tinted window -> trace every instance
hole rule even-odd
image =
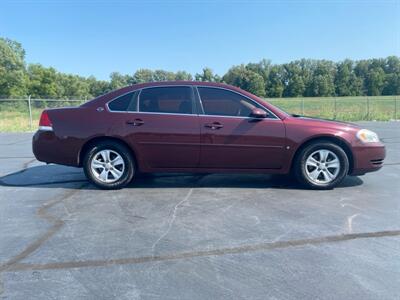
[[[121,96],[111,101],[108,105],[110,110],[115,111],[136,111],[137,105],[136,106],[137,100],[137,92],[133,92]]]
[[[139,109],[142,112],[173,113],[192,114],[193,110],[192,97],[192,89],[189,87],[159,87],[155,88],[151,88],[143,89],[140,94]]]
[[[211,88],[199,87],[198,89],[205,114],[209,115],[232,116],[249,117],[251,113],[254,108],[259,108],[265,110],[262,106],[258,104],[237,93],[222,89],[215,88]]]

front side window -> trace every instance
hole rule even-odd
[[[225,89],[202,87],[198,87],[198,89],[202,104],[204,112],[207,115],[231,116],[244,117],[250,117],[253,109],[257,108],[261,109],[265,111],[263,107],[257,103],[239,94]]]
[[[140,94],[139,107],[139,112],[169,113],[178,114],[192,114],[193,112],[192,89],[189,87],[158,87],[154,88],[147,88],[142,90]]]
[[[132,92],[120,96],[111,101],[108,105],[109,109],[112,111],[124,112],[125,111],[136,111],[137,105],[137,96],[138,92]]]

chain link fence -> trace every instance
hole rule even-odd
[[[360,97],[344,97],[300,98],[274,98],[265,100],[278,107],[290,113],[313,117],[317,117],[347,121],[372,120],[379,120],[384,121],[400,119],[400,96],[362,96]],[[79,106],[88,100],[84,99],[36,99],[29,97],[18,99],[0,99],[0,131],[4,132],[11,131],[31,131],[36,130],[41,112],[46,108],[54,108],[70,106]]]
[[[0,99],[0,132],[21,131],[32,131],[37,128],[40,116],[42,111],[47,108],[56,108],[63,107],[78,106],[88,101],[84,99],[38,99],[27,97],[28,98],[14,99]]]
[[[370,120],[382,121],[397,120],[400,115],[398,112],[400,103],[400,96],[355,96],[353,97],[319,97],[297,98],[279,98],[265,99],[270,103],[290,113],[313,117],[317,117],[345,121],[353,121]]]

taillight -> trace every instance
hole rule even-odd
[[[53,130],[52,128],[52,124],[50,119],[46,110],[44,110],[41,115],[39,123],[39,130],[45,130],[49,131]]]

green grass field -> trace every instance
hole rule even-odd
[[[347,121],[373,120],[386,121],[400,118],[400,96],[373,96],[368,97],[353,97],[305,98],[285,98],[265,99],[272,104],[279,107],[288,112],[308,116]]]
[[[377,96],[373,97],[356,97],[302,98],[283,98],[265,99],[272,104],[288,112],[308,116],[347,121],[374,120],[386,121],[396,119],[400,119],[400,96]],[[69,105],[78,105],[84,102],[42,102],[34,101],[32,111],[33,127],[30,127],[28,101],[0,101],[0,132],[11,132],[32,131],[36,130],[40,114],[44,107],[57,107]]]

